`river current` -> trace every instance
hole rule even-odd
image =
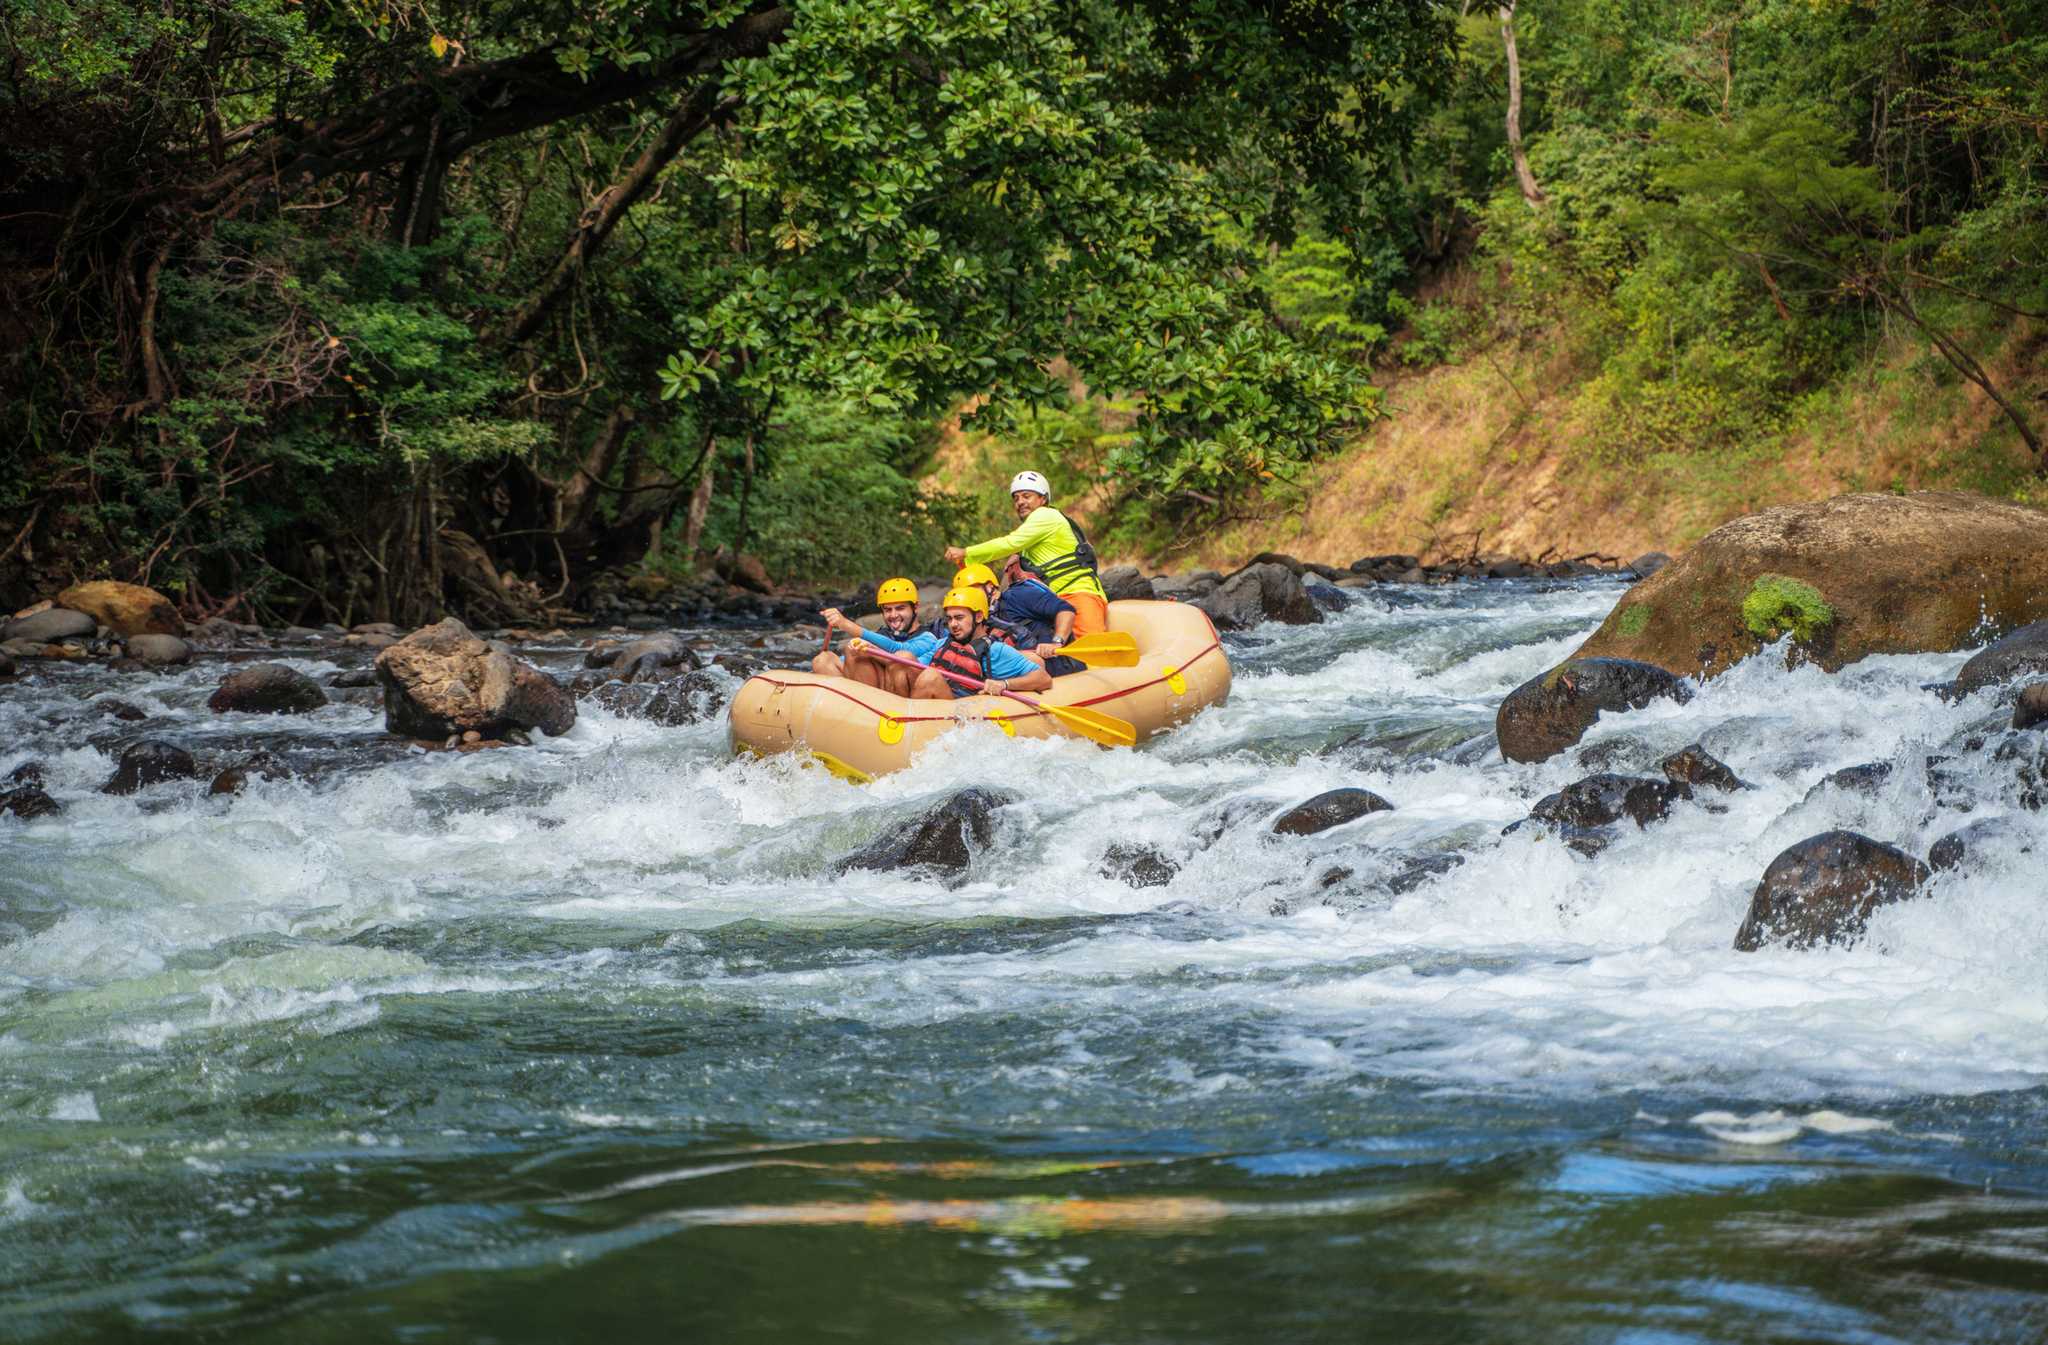
[[[1370,588],[1321,627],[1264,627],[1228,643],[1238,678],[1230,702],[1138,752],[956,733],[908,770],[863,788],[785,760],[732,760],[722,720],[668,729],[585,706],[572,733],[525,750],[420,754],[381,745],[381,713],[352,703],[289,719],[207,713],[217,662],[162,676],[60,668],[0,691],[0,774],[39,759],[64,814],[0,830],[0,1338],[336,1340],[1471,1341],[2036,1341],[2048,1330],[2048,820],[1956,744],[2005,718],[1988,694],[1953,704],[1927,692],[1962,656],[1875,657],[1834,676],[1757,657],[1677,703],[1601,721],[1585,741],[1624,771],[1698,740],[1756,788],[1691,804],[1590,858],[1510,823],[1587,766],[1504,764],[1491,736],[1500,697],[1574,648],[1620,595],[1612,582]],[[1737,954],[1730,943],[1763,866],[1793,840],[1844,825],[1918,852],[1969,819],[2011,813],[2026,840],[1878,915],[1858,948]],[[996,842],[961,883],[835,870],[836,859],[965,785],[1010,790]],[[146,732],[202,753],[252,739],[335,759],[309,776],[211,798],[200,780],[100,796],[121,744]],[[1397,806],[1319,836],[1271,836],[1273,812],[1339,784],[1369,787]],[[1111,843],[1154,845],[1181,866],[1168,885],[1137,889],[1099,871]],[[1830,770],[1875,760],[1898,767],[1873,794],[1813,788]],[[149,712],[144,726],[99,718],[86,702],[113,693]],[[301,646],[282,658],[324,676],[337,656]],[[1928,755],[1958,754],[1942,787],[1923,768]]]

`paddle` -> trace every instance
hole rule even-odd
[[[1073,658],[1091,667],[1134,667],[1139,657],[1133,637],[1127,632],[1101,632],[1077,637],[1059,650],[1060,654]]]
[[[1005,689],[1002,695],[1049,715],[1073,732],[1105,746],[1126,747],[1134,745],[1136,740],[1135,727],[1127,721],[1083,707],[1054,705]],[[864,652],[880,660],[896,663],[922,670],[927,666],[914,659],[879,649],[870,644],[864,646]],[[980,680],[941,669],[933,669],[950,681],[969,688],[980,689],[985,685]]]

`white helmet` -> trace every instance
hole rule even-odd
[[[1050,486],[1046,477],[1037,471],[1025,470],[1015,475],[1010,484],[1010,494],[1026,490],[1038,493],[1050,499]]]

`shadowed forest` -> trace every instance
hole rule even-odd
[[[1791,434],[1876,366],[1985,406],[1971,484],[2038,498],[2048,389],[2048,4],[1777,0],[1659,4],[1588,0],[1489,8],[1390,3],[656,3],[0,0],[0,595],[20,600],[97,575],[155,585],[198,619],[420,623],[451,607],[486,625],[544,622],[579,607],[597,575],[623,568],[675,575],[751,552],[780,580],[846,580],[935,567],[938,548],[1001,510],[990,476],[1028,462],[1085,504],[1109,550],[1149,555],[1306,500],[1320,465],[1351,454],[1446,514],[1453,484],[1395,435],[1434,413],[1386,392],[1447,369],[1495,367],[1524,402],[1539,345],[1569,368],[1572,454],[1593,469],[1703,480]]]

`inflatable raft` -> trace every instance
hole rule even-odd
[[[845,678],[819,676],[808,671],[771,671],[751,677],[734,697],[729,715],[732,750],[760,755],[803,751],[837,774],[860,782],[908,766],[919,750],[939,736],[964,724],[989,724],[1011,737],[1071,736],[1053,717],[1006,698],[975,695],[948,701],[907,699]],[[1207,707],[1227,699],[1232,673],[1209,617],[1195,607],[1172,602],[1122,601],[1109,603],[1109,629],[1131,633],[1140,657],[1133,667],[1088,670],[1057,678],[1051,690],[1033,695],[1053,704],[1090,707],[1131,722],[1139,742],[1179,725]]]

